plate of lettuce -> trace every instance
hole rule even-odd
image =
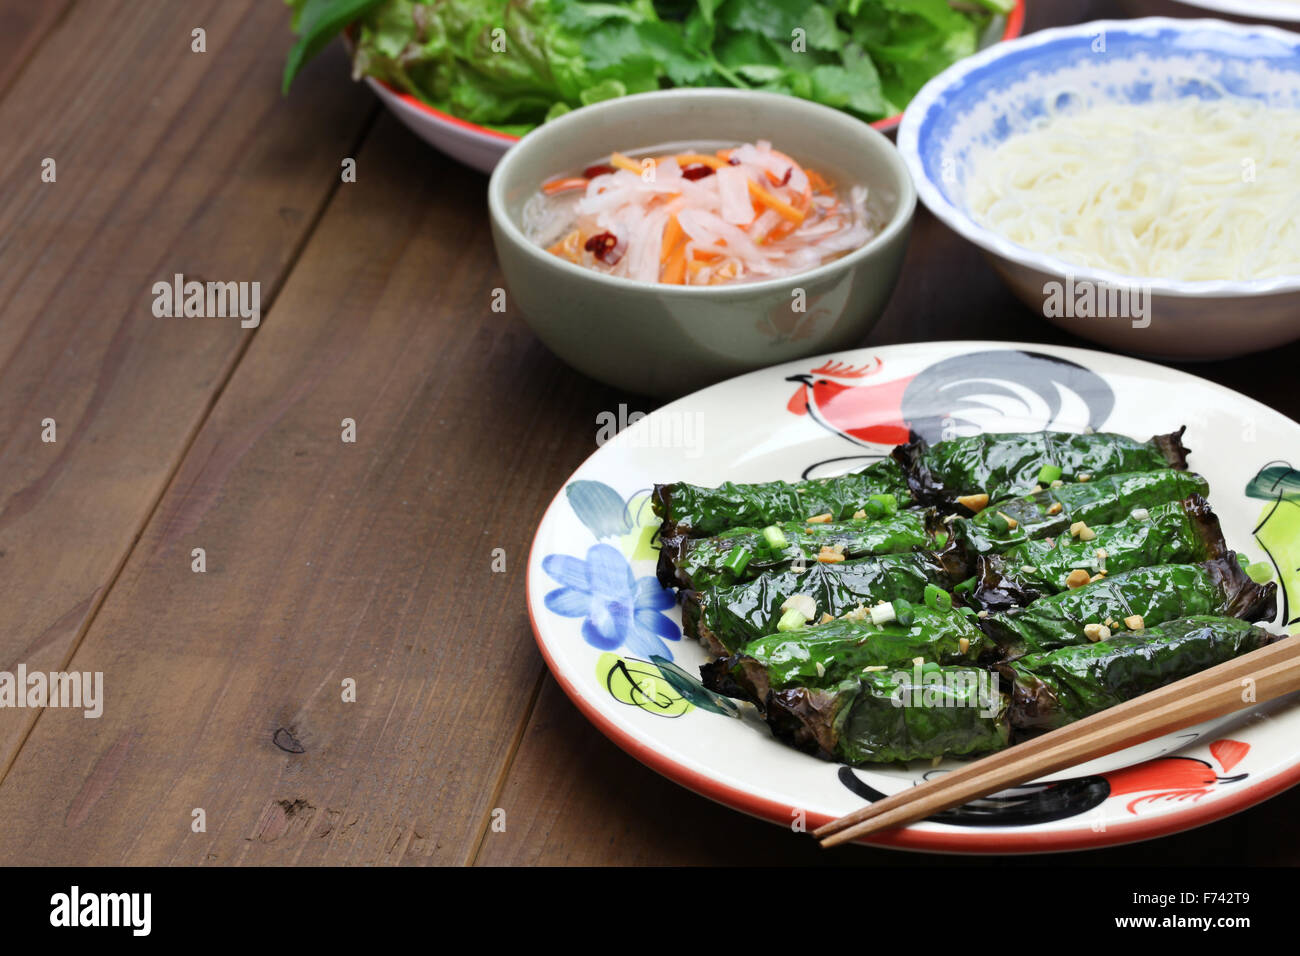
[[[997,41],[1020,35],[1025,0],[540,0],[289,0],[297,39],[285,62],[285,91],[304,64],[340,34],[351,51],[354,79],[364,79],[406,125],[434,146],[472,167],[488,172],[512,142],[547,120],[598,101],[663,88],[723,86],[793,95],[841,109],[883,130],[893,129],[910,99],[931,78],[953,63]]]

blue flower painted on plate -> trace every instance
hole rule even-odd
[[[673,607],[672,593],[662,588],[652,575],[637,579],[623,553],[608,544],[598,543],[589,549],[585,559],[563,554],[548,554],[542,561],[542,569],[561,586],[545,595],[544,603],[548,610],[565,617],[583,618],[582,635],[589,644],[606,651],[624,647],[643,657],[658,655],[671,660],[673,655],[664,642],[681,640],[679,627],[662,612]]]

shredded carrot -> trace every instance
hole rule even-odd
[[[549,247],[547,251],[555,255],[576,263],[580,260],[581,236],[579,230],[573,230],[567,235]]]
[[[717,259],[723,255],[722,251],[704,246],[696,246],[693,250],[692,259],[699,261],[711,261]]]
[[[623,170],[639,175],[642,171],[642,165],[626,156],[618,152],[613,152],[610,158],[610,165]]]
[[[675,247],[663,266],[660,281],[666,284],[683,284],[686,266],[684,243]]]
[[[796,225],[801,224],[806,214],[806,207],[802,210],[797,208],[782,200],[751,180],[747,180],[750,195],[759,203],[774,210],[786,220]]]
[[[720,159],[702,154],[692,153],[677,154],[674,158],[680,167],[685,167],[689,165],[704,165],[716,170],[725,163]]]
[[[576,189],[585,189],[590,181],[582,177],[570,177],[553,180],[543,184],[542,191],[548,195],[552,195],[565,191]]]
[[[661,264],[665,263],[670,255],[681,241],[684,234],[676,215],[671,215],[663,233],[660,260]]]
[[[826,179],[814,170],[808,169],[805,172],[814,191],[818,193],[829,192],[833,190],[834,186],[832,182]]]

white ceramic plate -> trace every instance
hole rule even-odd
[[[647,500],[653,483],[679,480],[706,485],[828,475],[853,469],[885,454],[910,424],[923,431],[954,427],[958,432],[1099,429],[1145,438],[1186,424],[1191,467],[1204,475],[1230,547],[1283,569],[1278,626],[1300,630],[1300,521],[1300,436],[1300,425],[1253,400],[1191,375],[1141,361],[1088,350],[991,342],[952,342],[893,346],[795,362],[741,376],[669,404],[605,442],[572,476],[544,514],[528,562],[527,601],[539,647],[558,682],[592,722],[633,756],[682,785],[734,808],[788,826],[801,823],[809,828],[959,765],[956,761],[849,770],[796,751],[774,740],[747,704],[732,716],[693,681],[706,652],[681,636],[679,610],[654,579],[654,519]],[[915,849],[979,853],[1032,852],[1104,846],[1177,832],[1237,812],[1300,781],[1300,700],[1288,699],[1171,735],[951,812],[943,822],[928,821],[872,838],[875,843]],[[681,669],[670,682],[655,655]]]

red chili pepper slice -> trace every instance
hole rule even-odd
[[[714,169],[705,164],[699,163],[695,164],[689,164],[681,170],[682,177],[688,180],[693,181],[701,179],[714,174]]]
[[[584,245],[585,250],[593,253],[596,258],[610,265],[615,264],[622,255],[610,258],[618,242],[617,238],[613,233],[606,231],[589,238]]]

